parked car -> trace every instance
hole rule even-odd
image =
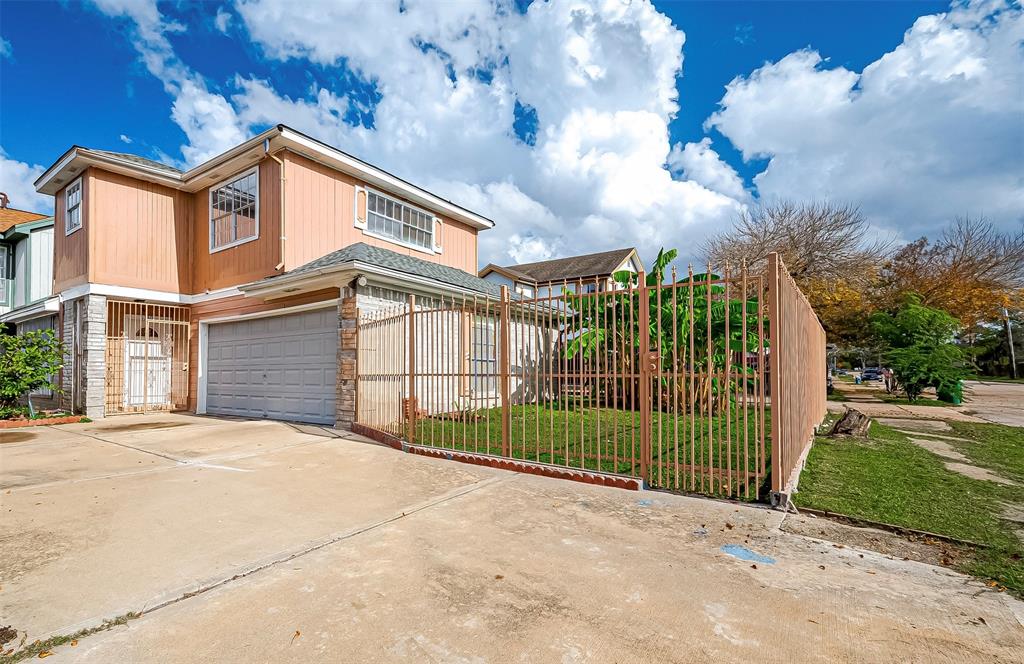
[[[881,369],[876,367],[866,368],[862,371],[861,377],[862,381],[876,380],[880,380],[882,376]]]

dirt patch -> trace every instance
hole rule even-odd
[[[830,541],[839,546],[849,546],[877,552],[896,559],[909,560],[948,567],[952,567],[971,553],[969,548],[938,540],[925,536],[903,535],[873,528],[859,527],[824,518],[818,518],[802,515],[791,515],[786,517],[781,527],[783,531],[799,535]]]
[[[1000,484],[1010,486],[1016,485],[1016,483],[993,472],[983,468],[963,463],[951,462],[946,462],[945,467],[949,470],[974,479],[990,481]]]
[[[909,438],[910,442],[923,448],[939,456],[949,459],[966,462],[969,458],[957,451],[947,443],[941,440],[918,438]]]
[[[188,426],[192,423],[188,422],[178,422],[172,421],[162,422],[158,421],[156,422],[143,422],[128,424],[109,426],[104,426],[97,429],[98,431],[109,432],[126,432],[156,429],[163,429]]]
[[[915,419],[905,418],[877,417],[875,419],[878,423],[898,429],[902,428],[921,431],[951,431],[952,427],[946,422],[942,420]]]
[[[38,435],[37,433],[25,431],[11,431],[0,434],[0,444],[16,443],[21,442],[26,442],[35,439]]]

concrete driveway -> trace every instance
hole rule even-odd
[[[794,661],[1019,661],[1024,648],[1024,604],[949,570],[887,557],[779,531],[782,515],[765,509],[660,493],[609,489],[408,455],[315,427],[173,415],[115,417],[98,423],[0,433],[0,490],[4,526],[0,540],[0,626],[11,625],[32,640],[91,626],[135,610],[144,616],[55,649],[53,661],[115,662],[502,661],[731,661],[764,657]]]

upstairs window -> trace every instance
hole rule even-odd
[[[367,232],[404,244],[429,251],[433,250],[434,216],[374,192],[367,192],[367,215],[366,228]]]
[[[258,169],[254,168],[234,178],[210,189],[210,249],[211,253],[241,244],[258,238]]]
[[[81,207],[82,199],[82,183],[80,178],[65,188],[65,231],[67,236],[82,227]]]

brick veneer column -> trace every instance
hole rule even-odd
[[[339,306],[339,333],[336,414],[336,428],[350,429],[356,417],[356,373],[357,339],[356,321],[357,313],[357,299],[355,293],[351,292],[341,299]]]

